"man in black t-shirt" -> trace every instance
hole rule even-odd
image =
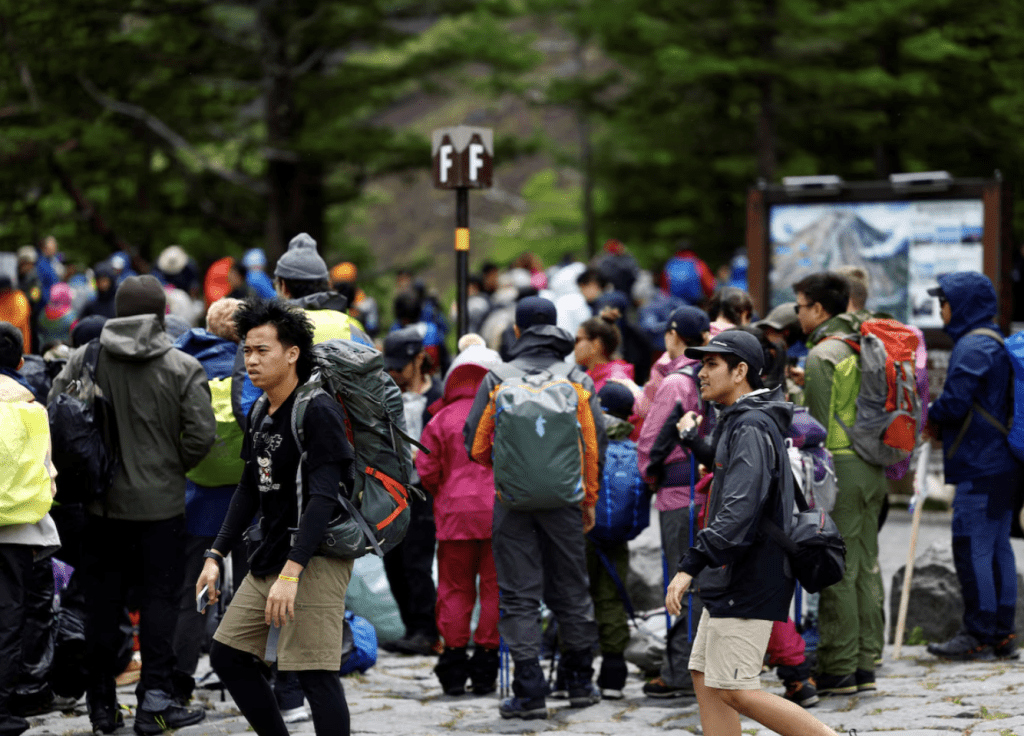
[[[246,465],[227,515],[197,583],[197,597],[206,586],[212,604],[217,601],[218,559],[236,543],[257,511],[261,514],[259,541],[250,536],[250,572],[239,587],[215,635],[210,655],[211,663],[245,717],[260,735],[287,736],[288,731],[265,673],[277,639],[276,660],[280,672],[295,671],[310,704],[317,734],[349,734],[349,712],[338,674],[340,668],[345,596],[353,561],[315,555],[330,521],[341,513],[338,493],[349,493],[353,485],[353,449],[346,437],[341,406],[324,393],[311,399],[304,417],[305,447],[298,446],[291,422],[296,390],[312,372],[313,327],[304,313],[281,301],[250,299],[243,303],[234,316],[238,334],[244,336],[245,367],[254,385],[264,391],[267,408],[262,417],[250,415],[242,452]]]

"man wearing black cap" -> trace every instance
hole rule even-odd
[[[539,661],[541,640],[540,605],[542,599],[557,617],[563,647],[562,658],[571,707],[584,707],[599,701],[600,694],[593,685],[592,649],[597,640],[597,625],[589,592],[584,533],[593,527],[601,467],[607,441],[600,406],[592,381],[578,366],[566,366],[565,359],[574,349],[573,335],[556,326],[556,311],[553,302],[539,297],[525,297],[516,306],[514,332],[517,339],[511,350],[511,364],[502,367],[502,375],[543,371],[565,377],[575,390],[575,414],[583,449],[583,472],[574,483],[584,500],[534,511],[506,507],[496,467],[496,486],[500,503],[495,503],[492,544],[501,596],[500,630],[515,663],[513,697],[503,702],[498,710],[503,718],[547,718],[545,698],[549,690]],[[485,465],[492,463],[492,452],[532,453],[553,441],[542,416],[538,415],[535,435],[517,444],[514,437],[494,438],[496,405],[493,397],[504,380],[492,370],[484,377],[463,431],[470,458]],[[541,497],[547,489],[542,487],[531,492]],[[513,443],[510,449],[497,445],[500,441]]]
[[[87,700],[94,732],[111,733],[124,723],[115,698],[115,657],[124,639],[118,628],[129,587],[138,590],[142,623],[140,634],[142,667],[134,729],[141,735],[194,724],[206,717],[202,707],[182,707],[172,700],[173,641],[184,571],[185,547],[185,473],[205,457],[216,438],[216,421],[205,371],[196,359],[176,349],[164,330],[165,292],[153,275],[126,277],[115,297],[118,318],[107,320],[101,331],[97,383],[113,404],[122,466],[103,500],[90,503],[83,539],[82,583],[88,608],[87,636],[89,677]],[[48,397],[51,402],[80,376],[86,347],[76,350],[54,382]]]
[[[384,643],[381,648],[408,654],[436,655],[440,653],[435,615],[436,593],[432,573],[436,533],[431,497],[424,492],[421,497],[414,493],[411,504],[411,517],[405,539],[383,557],[385,570],[406,630],[405,636],[400,640]],[[429,408],[442,394],[443,386],[424,373],[424,363],[429,360],[423,344],[423,336],[417,326],[396,330],[388,335],[384,343],[384,366],[402,392],[406,430],[411,437],[418,440],[431,415]],[[414,468],[411,482],[419,487],[420,479]]]
[[[786,530],[791,526],[794,488],[784,438],[792,420],[793,405],[780,400],[781,392],[763,389],[760,376],[765,362],[761,344],[753,335],[736,329],[718,333],[706,346],[686,349],[685,356],[704,362],[699,375],[702,399],[720,404],[721,410],[711,441],[715,449],[714,472],[704,528],[697,534],[694,545],[679,559],[678,570],[667,591],[666,608],[674,615],[680,615],[682,598],[695,578],[705,608],[698,627],[689,663],[704,733],[719,736],[741,736],[740,715],[751,718],[782,735],[835,734],[794,702],[760,690],[760,675],[774,621],[787,620],[796,581],[786,570],[784,550],[759,528],[763,518]],[[693,445],[699,420],[690,412],[679,422],[684,444]]]

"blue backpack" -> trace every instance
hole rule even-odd
[[[617,544],[627,542],[638,536],[650,524],[650,496],[639,470],[636,443],[629,440],[613,440],[608,442],[602,481],[595,510],[596,523],[588,536],[597,544]]]
[[[998,333],[992,330],[982,328],[973,330],[969,334],[981,334],[991,337],[1001,343],[1006,350],[1011,362],[1012,372],[1009,391],[1012,402],[1012,413],[1006,424],[991,415],[976,404],[972,408],[972,412],[977,413],[1006,436],[1011,451],[1018,460],[1024,461],[1024,333],[1017,333],[1005,339]],[[970,422],[970,414],[960,434],[964,434]]]
[[[378,642],[375,628],[367,619],[357,616],[351,611],[346,610],[344,620],[342,654],[342,662],[339,674],[343,676],[356,671],[364,673],[376,663]]]
[[[684,300],[689,305],[698,304],[704,296],[701,278],[696,259],[692,257],[682,256],[675,256],[666,263],[664,271],[669,291],[671,295]]]

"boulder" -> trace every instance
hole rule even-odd
[[[923,551],[915,561],[905,628],[904,644],[915,628],[920,627],[923,638],[930,642],[940,642],[948,640],[960,629],[964,609],[960,586],[953,560],[951,540],[934,543]],[[888,639],[890,644],[894,643],[896,624],[905,573],[905,565],[897,571],[892,580],[888,621]],[[1018,599],[1016,613],[1016,628],[1021,631],[1024,624],[1024,579],[1018,572],[1017,579]]]
[[[648,611],[664,607],[664,578],[659,524],[656,510],[652,508],[650,525],[635,539],[629,543],[630,555],[629,575],[625,583],[635,611]]]

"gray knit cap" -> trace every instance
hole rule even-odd
[[[308,233],[300,233],[290,241],[287,252],[278,259],[274,273],[275,277],[283,279],[305,280],[309,281],[329,278],[328,269],[324,261],[317,251],[317,243]]]

